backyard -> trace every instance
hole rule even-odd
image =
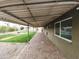
[[[12,34],[1,34],[0,37],[0,42],[16,42],[14,43],[18,42],[21,43],[30,41],[35,34],[35,32],[29,32],[29,37],[27,31],[26,33],[22,33]]]

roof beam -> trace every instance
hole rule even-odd
[[[34,21],[39,25],[36,20],[31,11],[29,7],[26,6],[27,9]],[[25,0],[23,0],[24,5],[25,7],[26,3]]]
[[[29,7],[27,7],[28,10],[30,14],[33,19],[34,21],[35,19],[35,18],[32,13]]]
[[[60,16],[56,14],[52,14],[50,15],[44,15],[34,16],[35,18],[38,17],[42,17],[53,16]],[[33,18],[31,17],[19,17],[24,19],[27,18]]]
[[[33,19],[34,21],[35,19],[35,18],[32,13],[29,7],[26,6],[27,9]],[[23,0],[24,6],[26,4],[25,0]]]
[[[37,21],[33,15],[29,7],[27,7],[28,10],[30,14],[33,19],[37,24],[38,26],[39,24],[37,22]]]
[[[44,2],[39,2],[27,3],[23,4],[25,3],[19,4],[14,4],[10,5],[0,6],[0,8],[3,8],[15,6],[27,5],[32,5],[43,4],[51,3],[58,2],[63,2],[61,1],[42,1]]]
[[[22,19],[13,14],[12,13],[5,10],[0,10],[3,12],[6,14],[7,14],[17,19],[19,19],[19,20],[29,24],[31,23],[29,23]],[[31,25],[32,25],[33,24],[31,24]]]

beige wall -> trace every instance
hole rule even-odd
[[[73,21],[73,37],[72,35],[73,39],[72,47],[73,45],[75,59],[79,59],[79,11],[75,13]]]
[[[72,43],[70,43],[66,41],[55,36],[54,35],[54,28],[52,27],[44,30],[46,31],[44,32],[48,32],[48,35],[46,35],[48,38],[49,39],[58,47],[56,48],[59,48],[62,53],[63,51],[63,53],[66,57],[70,59],[71,56],[72,57],[73,50],[72,49]],[[73,58],[71,58],[71,59],[72,59]]]
[[[73,26],[72,33],[72,43],[70,43],[56,36],[54,36],[54,22],[53,22],[46,26],[49,26],[46,28],[45,26],[44,29],[45,35],[47,31],[49,33],[46,35],[49,39],[50,40],[56,45],[56,46],[63,54],[67,59],[79,59],[79,12],[77,12],[73,15],[72,24],[72,28]]]

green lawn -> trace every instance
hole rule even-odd
[[[29,33],[29,38],[27,33],[24,33],[24,34],[19,34],[19,35],[12,35],[13,37],[11,37],[11,35],[9,36],[8,34],[6,38],[8,37],[11,37],[11,38],[7,39],[4,38],[4,40],[0,40],[0,42],[20,42],[20,43],[27,42],[31,40],[33,36],[35,35],[35,32],[31,32]],[[5,36],[4,37],[5,37]]]
[[[16,36],[13,34],[2,34],[1,36],[0,34],[0,39],[6,38],[12,36]]]

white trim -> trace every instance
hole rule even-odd
[[[56,32],[55,30],[55,26],[58,22],[60,24],[62,22],[59,21],[57,22],[55,22],[54,27],[54,35]],[[60,33],[59,34],[60,36]]]
[[[58,21],[56,22],[54,23],[56,24],[61,22],[62,21]]]
[[[56,5],[69,5],[67,4],[71,5],[75,5],[74,6],[78,4],[79,4],[79,2],[75,1],[67,1],[69,2],[65,1],[63,2],[59,2],[51,3],[49,4]]]
[[[60,21],[62,22],[73,18],[71,17],[67,18]]]
[[[70,18],[67,18],[63,20],[58,21],[54,23],[54,36],[56,36],[70,43],[72,43],[72,40],[66,39],[68,38],[61,37],[61,22],[71,19],[72,19],[72,17],[68,17]],[[55,26],[58,22],[60,25],[60,34],[58,36],[56,33]]]
[[[58,35],[54,34],[56,36],[70,43],[72,43],[72,40],[67,39]]]
[[[61,20],[60,22],[60,37],[61,35]]]

